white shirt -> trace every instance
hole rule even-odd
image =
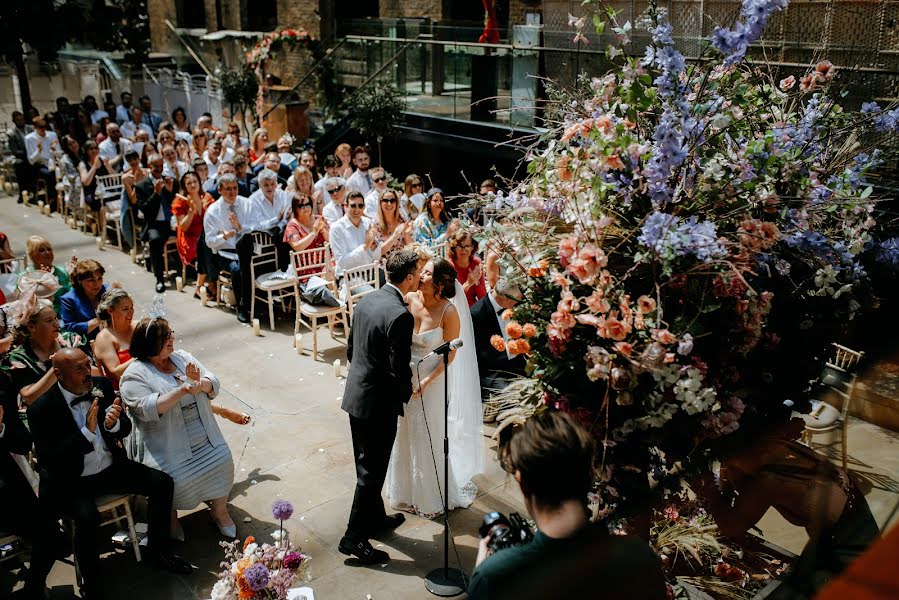
[[[328,192],[328,187],[327,182],[329,178],[326,176],[314,183],[313,188],[313,193],[320,191],[322,196],[324,206],[332,202],[331,196]]]
[[[98,108],[98,109],[91,113],[91,119],[93,124],[99,124],[102,118],[109,118],[109,114],[103,110]]]
[[[44,165],[49,169],[53,169],[55,164],[51,147],[54,141],[57,143],[57,151],[61,151],[56,133],[47,129],[44,136],[40,136],[37,131],[33,131],[25,136],[25,145],[27,160],[33,165]],[[37,147],[40,142],[40,149]]]
[[[126,121],[119,127],[123,137],[133,141],[139,129],[148,133],[150,141],[154,140],[154,134],[152,129],[149,125],[144,123],[136,124],[132,121]]]
[[[236,246],[239,235],[224,239],[224,232],[234,230],[229,218],[229,214],[233,209],[241,226],[241,230],[237,232],[238,234],[251,232],[245,224],[250,222],[249,200],[241,196],[237,196],[233,205],[228,205],[224,198],[220,198],[207,209],[204,218],[204,233],[207,246],[215,253],[231,260],[237,260]]]
[[[322,210],[322,215],[328,223],[328,224],[332,226],[346,214],[343,205],[339,205],[332,200],[326,204]]]
[[[86,424],[87,414],[91,406],[92,401],[81,401],[74,406],[70,405],[73,399],[80,397],[65,389],[61,384],[57,384],[76,423],[84,436],[94,449],[83,457],[84,465],[81,476],[85,477],[98,474],[112,465],[112,455],[106,445],[102,435],[90,431]],[[102,419],[98,413],[98,426],[105,427],[105,413]],[[116,432],[120,427],[120,421],[116,421],[115,426],[107,431]],[[111,407],[106,410],[107,414]]]
[[[372,184],[370,176],[370,170],[365,172],[364,173],[357,169],[346,182],[347,191],[358,191],[365,196],[372,190]]]
[[[99,144],[99,155],[102,160],[110,160],[115,158],[120,154],[116,150],[116,145],[109,137]],[[123,137],[118,141],[123,154],[128,152],[133,149],[133,144],[127,139]],[[120,173],[123,167],[127,165],[123,159],[118,167]]]
[[[208,167],[209,177],[212,178],[216,177],[218,170],[222,163],[225,158],[220,154],[218,161],[219,162],[213,163],[209,157],[208,151],[204,151],[202,158]]]
[[[372,219],[377,219],[379,204],[379,197],[382,192],[377,187],[373,187],[369,193],[364,197],[365,204],[365,208],[364,212],[366,216]]]
[[[506,351],[507,355],[510,360],[513,358],[508,349],[508,335],[506,331],[506,327],[509,322],[503,319],[501,315],[505,310],[495,301],[493,290],[487,294],[487,295],[495,313],[500,327],[501,334],[506,344]]]
[[[261,188],[251,194],[248,200],[250,216],[250,222],[245,225],[248,229],[256,231],[268,231],[277,226],[282,227],[289,219],[293,195],[289,192],[275,188],[272,201],[267,200]]]
[[[175,163],[164,162],[163,175],[173,178],[178,186],[180,184],[180,180],[183,175],[190,170],[190,167],[184,162],[176,160]]]
[[[358,227],[353,225],[348,216],[344,216],[335,222],[330,228],[330,245],[336,264],[335,273],[340,278],[345,270],[377,262],[381,256],[381,246],[379,243],[374,250],[370,250],[364,246],[366,233],[372,224],[371,220],[363,216]]]

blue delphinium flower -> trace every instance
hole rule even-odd
[[[891,268],[896,271],[899,271],[899,238],[894,237],[882,241],[876,244],[874,250],[874,256],[876,261]]]
[[[899,107],[891,110],[882,112],[875,117],[874,122],[875,130],[882,133],[899,131]]]
[[[881,112],[881,109],[877,102],[866,102],[862,104],[860,111],[863,114],[877,114]]]
[[[706,262],[725,256],[727,252],[718,239],[715,224],[709,221],[698,221],[695,216],[685,221],[667,213],[655,212],[647,218],[637,240],[648,248],[661,259],[668,260],[683,256],[693,256],[701,261]]]
[[[710,38],[713,46],[726,56],[724,63],[728,66],[735,64],[743,59],[750,45],[756,41],[761,36],[769,18],[775,12],[787,7],[789,0],[743,0],[741,12],[743,20],[736,23],[733,29],[717,27]]]

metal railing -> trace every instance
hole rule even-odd
[[[218,80],[213,76],[191,75],[187,73],[164,68],[152,68],[145,66],[143,70],[143,78],[144,92],[150,97],[154,107],[169,116],[174,109],[179,107],[185,110],[188,122],[195,122],[197,118],[205,112],[211,113],[215,127],[223,127],[222,114],[224,103]]]

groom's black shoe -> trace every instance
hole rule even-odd
[[[384,563],[389,561],[389,556],[386,552],[374,549],[370,543],[366,540],[355,540],[344,535],[339,544],[338,549],[342,554],[355,556],[361,563],[367,565]]]
[[[374,535],[394,530],[404,523],[405,519],[404,515],[400,513],[394,513],[396,514],[385,516],[384,518],[380,523],[376,524],[373,530]]]

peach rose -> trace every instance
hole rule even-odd
[[[551,323],[561,329],[569,329],[574,327],[576,323],[574,316],[570,312],[564,311],[557,311],[551,314]]]
[[[619,155],[615,154],[609,156],[604,159],[604,163],[607,168],[611,170],[622,170],[625,166]]]
[[[537,333],[537,328],[534,324],[528,323],[523,326],[522,329],[523,336],[526,338],[534,337]]]
[[[632,344],[625,342],[616,342],[614,345],[614,349],[620,354],[630,357],[633,352],[633,348]]]
[[[506,350],[506,345],[504,340],[502,336],[498,335],[493,335],[490,339],[491,344],[497,351],[502,352]]]
[[[796,80],[795,76],[790,76],[781,80],[779,84],[780,89],[785,92],[790,90],[795,86]]]
[[[505,309],[501,314],[501,318],[505,321],[511,321],[514,315],[512,309]]]
[[[668,345],[676,342],[677,338],[667,329],[653,329],[651,332],[651,337],[655,340],[662,344]]]
[[[649,296],[643,295],[638,298],[637,303],[638,309],[641,314],[647,314],[654,311],[656,308],[656,303],[655,299]]]
[[[509,338],[516,339],[522,337],[522,327],[518,322],[512,321],[506,325],[506,332]]]
[[[585,302],[590,311],[597,313],[607,313],[611,308],[610,303],[605,299],[602,290],[595,290],[590,296],[586,298]]]
[[[627,334],[627,329],[624,323],[613,317],[605,319],[604,323],[598,328],[599,335],[604,338],[607,338],[619,341],[623,340]]]
[[[600,327],[603,323],[603,319],[594,315],[590,314],[582,313],[584,314],[578,314],[575,318],[580,324],[590,325],[594,327]]]
[[[576,255],[578,250],[577,245],[577,240],[574,236],[570,236],[559,241],[559,252],[560,260],[563,266],[567,266],[569,260]]]

